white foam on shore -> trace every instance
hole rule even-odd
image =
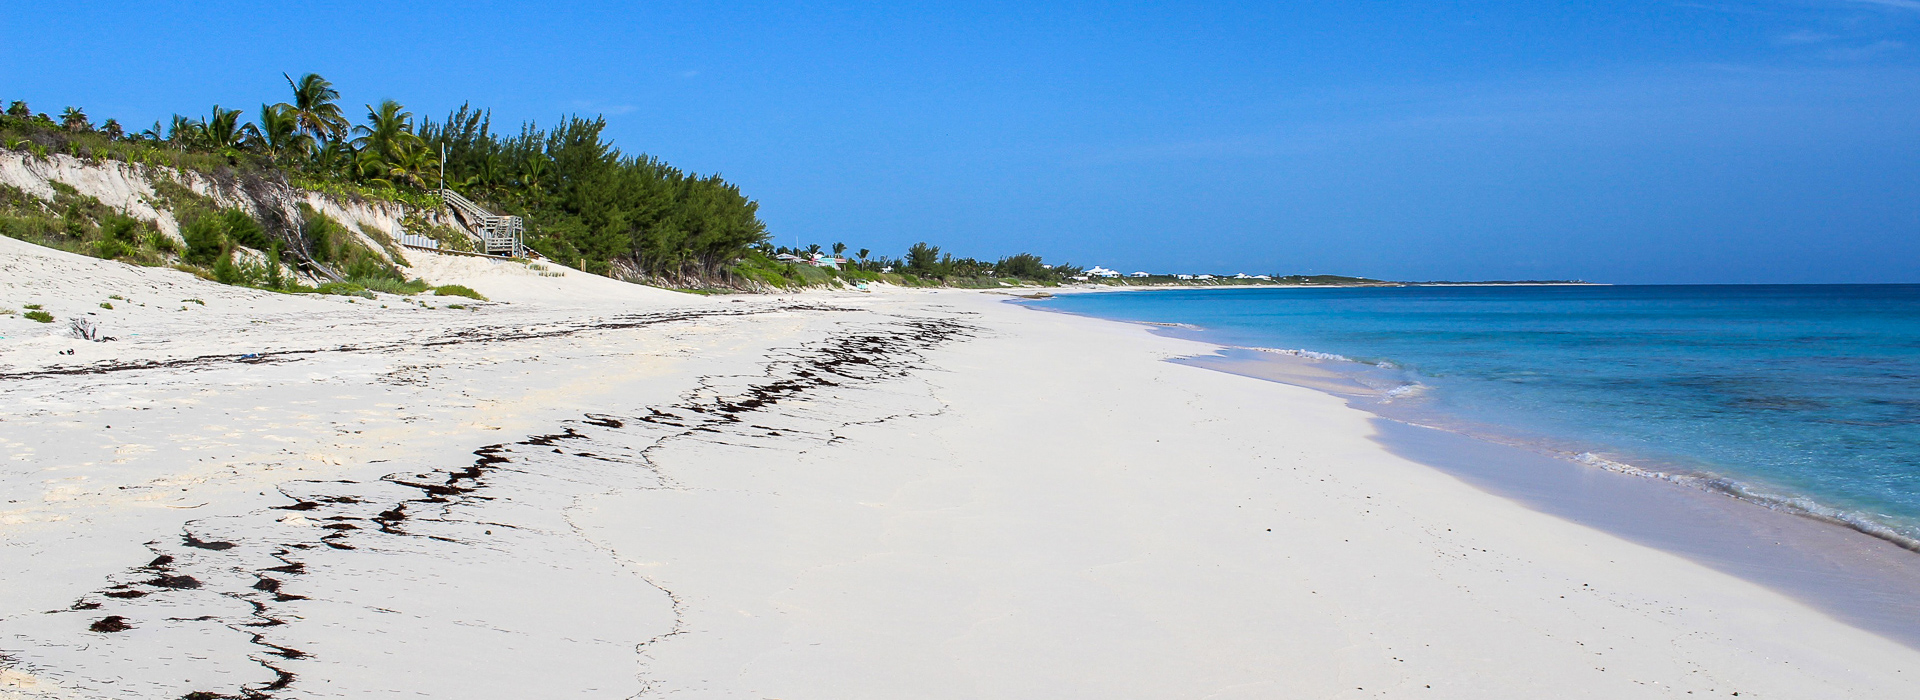
[[[1718,475],[1702,473],[1680,473],[1647,469],[1585,452],[1573,456],[1574,461],[1618,473],[1670,482],[1722,494],[1766,508],[1843,526],[1893,543],[1905,549],[1920,552],[1920,539],[1863,512],[1837,508],[1823,504],[1807,496],[1774,493],[1752,484]]]
[[[1247,348],[1256,351],[1318,360],[1346,362],[1359,362],[1350,358],[1338,354],[1321,352],[1302,349],[1294,349],[1259,347],[1251,347]]]
[[[1646,468],[1600,456],[1590,451],[1576,452],[1557,448],[1539,441],[1500,435],[1495,431],[1468,430],[1409,420],[1403,416],[1391,418],[1400,422],[1451,432],[1500,444],[1532,450],[1616,473],[1661,481],[1724,495],[1755,505],[1849,528],[1920,553],[1920,533],[1888,524],[1889,517],[1826,505],[1809,496],[1778,493],[1750,483],[1707,472],[1666,471]],[[1248,350],[1319,361],[1340,362],[1391,370],[1400,368],[1392,362],[1359,360],[1342,355],[1303,349],[1256,347],[1244,347]],[[1433,387],[1415,380],[1382,391],[1382,404],[1426,395]]]

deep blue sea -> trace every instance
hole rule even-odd
[[[1840,519],[1897,540],[1920,541],[1920,285],[1786,285],[1778,286],[1565,286],[1212,289],[1181,289],[1059,296],[1038,306],[1106,318],[1197,325],[1201,339],[1232,346],[1327,353],[1347,359],[1326,362],[1375,384],[1384,380],[1399,386],[1395,408],[1506,441],[1528,443],[1617,470],[1655,472],[1771,505]]]

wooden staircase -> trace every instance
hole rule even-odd
[[[495,215],[450,189],[443,189],[439,192],[461,224],[479,241],[483,253],[508,257],[525,257],[526,251],[523,240],[524,226],[522,217]]]

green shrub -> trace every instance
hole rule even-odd
[[[371,256],[355,256],[346,266],[344,272],[348,278],[390,278],[395,279],[399,277],[398,273]]]
[[[301,204],[300,208],[303,218],[301,229],[302,236],[307,240],[314,260],[324,263],[331,263],[335,257],[334,248],[336,240],[343,240],[347,233],[339,224],[305,204]]]
[[[101,309],[111,310],[115,307],[109,302],[102,302],[99,306]]]
[[[154,231],[148,235],[146,241],[148,246],[156,251],[167,254],[171,254],[179,252],[179,246],[173,239],[158,231]]]
[[[105,239],[120,242],[129,246],[136,245],[140,242],[141,234],[145,227],[141,221],[130,217],[118,215],[109,215],[103,222],[101,228]]]
[[[94,244],[96,257],[107,259],[113,259],[127,257],[133,254],[134,249],[126,243],[113,238],[103,238]]]
[[[486,298],[474,290],[470,288],[460,285],[445,285],[434,288],[434,292],[435,296],[456,296],[469,298],[486,302]]]
[[[358,285],[339,282],[328,282],[320,285],[315,291],[322,294],[359,297],[370,299],[374,297],[373,293]]]
[[[31,310],[23,314],[25,318],[42,323],[51,323],[54,319],[53,315],[45,311],[39,310]]]
[[[211,268],[216,282],[230,285],[241,284],[247,282],[247,277],[241,267],[233,262],[231,254],[218,257]]]
[[[219,216],[226,233],[227,240],[234,244],[264,251],[271,247],[272,241],[258,222],[244,211],[237,209],[230,209],[221,212]]]
[[[204,265],[211,264],[224,252],[224,239],[223,222],[217,217],[209,215],[196,218],[186,223],[181,230],[187,249],[183,259],[190,264]]]
[[[432,288],[423,280],[417,279],[409,281],[403,281],[385,277],[355,277],[348,280],[353,283],[372,291],[402,295],[410,295],[422,293]]]
[[[39,304],[28,304],[23,307],[29,310],[39,310],[43,308],[43,306]]]
[[[266,284],[269,288],[276,289],[282,288],[287,284],[281,273],[281,261],[282,251],[280,245],[277,241],[272,244],[267,261],[268,273],[266,280]]]

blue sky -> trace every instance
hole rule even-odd
[[[281,72],[318,72],[335,81],[351,106],[395,98],[421,113],[439,115],[467,100],[494,110],[497,125],[604,112],[618,146],[742,183],[781,242],[841,242],[895,254],[919,239],[977,258],[1019,252],[1128,270],[1353,274],[1396,279],[1578,278],[1616,282],[1920,282],[1920,0],[1752,0],[1721,2],[1540,2],[998,3],[576,3],[557,10],[539,3],[310,3],[300,7],[229,3],[44,3],[0,16],[0,100],[26,99],[39,112],[71,105],[130,124],[286,99]]]

